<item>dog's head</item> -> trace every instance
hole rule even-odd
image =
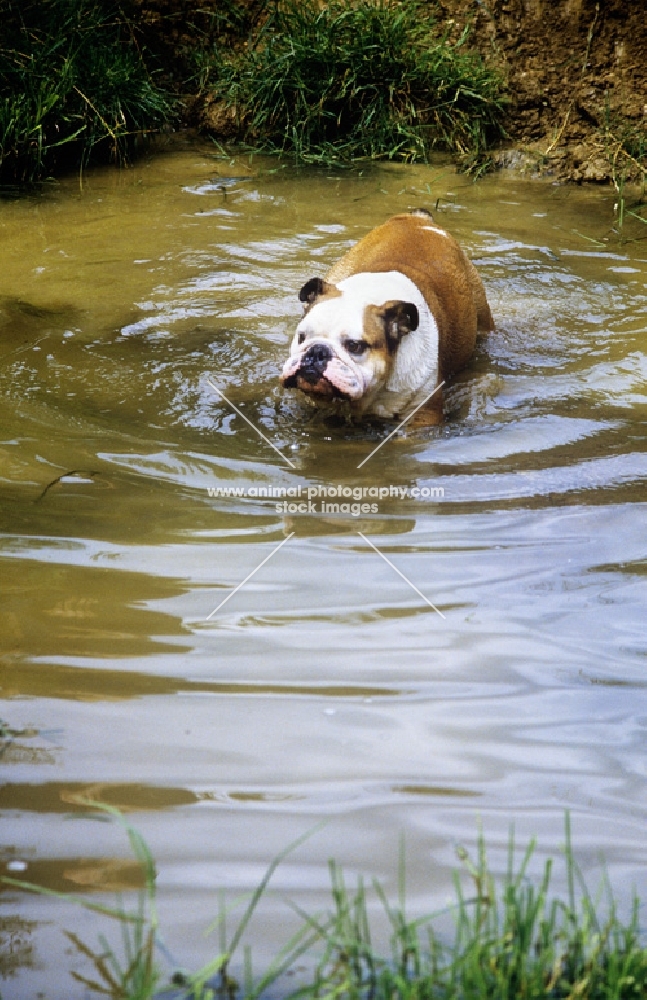
[[[329,401],[336,398],[356,402],[375,395],[388,379],[400,342],[404,336],[418,327],[419,319],[418,309],[414,303],[400,300],[384,301],[380,291],[380,275],[359,274],[345,280],[337,286],[313,277],[300,290],[299,299],[305,306],[304,316],[298,325],[291,347],[291,353],[282,371],[281,382],[286,387],[297,387],[317,401]]]

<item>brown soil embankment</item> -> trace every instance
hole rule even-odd
[[[454,19],[459,26],[472,19],[474,40],[484,57],[504,67],[509,85],[510,104],[506,125],[511,144],[527,153],[508,152],[499,156],[500,163],[513,162],[572,180],[606,181],[612,178],[615,163],[618,170],[632,166],[614,147],[628,129],[638,132],[647,130],[647,8],[643,0],[526,0],[440,0],[447,19]]]

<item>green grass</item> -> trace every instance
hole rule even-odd
[[[468,877],[467,888],[459,872],[454,879],[456,900],[451,909],[454,924],[453,941],[435,930],[433,916],[410,920],[405,912],[404,859],[400,863],[400,899],[393,907],[378,884],[373,885],[384,906],[391,925],[391,954],[385,958],[376,957],[372,942],[363,883],[350,895],[336,866],[332,866],[334,910],[327,923],[317,924],[326,949],[317,967],[313,984],[302,992],[306,997],[345,997],[369,1000],[508,1000],[526,998],[606,1000],[644,996],[647,985],[647,951],[641,946],[638,923],[638,901],[634,899],[629,921],[620,921],[608,884],[604,907],[597,906],[586,888],[573,857],[567,820],[565,858],[568,892],[566,900],[551,895],[552,862],[547,860],[541,877],[533,884],[527,873],[536,846],[532,841],[518,863],[515,858],[514,837],[510,835],[507,874],[498,882],[489,871],[484,840],[480,837],[474,862],[464,850],[458,853]]]
[[[189,5],[186,21],[179,26],[175,15],[165,15],[157,34],[141,22],[141,13],[133,0],[0,0],[0,182],[30,182],[101,156],[123,163],[132,155],[139,137],[172,122],[175,102],[157,83],[162,68],[168,85],[178,93],[207,91],[237,109],[242,139],[255,149],[289,155],[302,162],[329,164],[364,159],[425,160],[432,149],[451,150],[466,168],[481,169],[490,142],[502,135],[502,117],[505,101],[503,79],[468,48],[468,30],[451,42],[420,0],[334,0],[322,6],[306,0],[255,0],[244,7],[231,0],[224,0],[212,11]]]
[[[504,92],[502,77],[467,48],[468,30],[454,43],[430,18],[429,7],[414,0],[396,4],[387,0],[331,0],[323,6],[304,0],[276,0],[245,46],[228,54],[219,49],[215,86],[215,95],[238,110],[245,140],[256,149],[293,156],[297,161],[325,164],[362,158],[384,158],[408,161],[425,160],[432,149],[441,148],[457,153],[466,164],[481,162],[491,140],[502,135]]]
[[[94,152],[123,162],[132,150],[136,137],[170,119],[172,104],[151,78],[135,36],[120,4],[111,0],[0,0],[0,179],[4,182],[32,182],[63,166],[86,164]]]
[[[647,131],[642,123],[638,124],[612,114],[607,103],[605,108],[603,122],[599,132],[599,145],[611,168],[611,179],[617,195],[615,207],[617,229],[622,230],[626,216],[630,216],[645,224],[647,220],[641,213],[645,204],[645,189],[647,185]],[[630,203],[626,192],[637,185],[640,193]]]
[[[549,859],[534,879],[529,874],[535,851],[534,841],[520,854],[510,833],[507,871],[496,879],[489,868],[484,838],[480,835],[474,859],[462,848],[457,853],[462,866],[454,875],[455,901],[440,913],[412,918],[406,913],[406,869],[404,848],[400,850],[398,900],[390,901],[380,884],[373,881],[370,894],[361,878],[350,890],[338,865],[331,861],[331,902],[329,910],[312,916],[294,907],[303,924],[260,977],[253,976],[250,947],[244,945],[242,961],[238,956],[243,936],[277,866],[315,830],[298,839],[271,863],[256,890],[243,901],[243,911],[230,935],[226,927],[232,913],[221,898],[218,917],[208,931],[218,930],[219,944],[215,957],[196,973],[177,972],[171,977],[176,1000],[256,999],[272,986],[274,996],[285,981],[280,977],[294,965],[306,962],[311,971],[308,981],[292,995],[300,1000],[565,1000],[637,1000],[647,993],[647,951],[641,941],[638,898],[633,898],[627,919],[622,919],[607,879],[596,899],[591,897],[574,858],[567,816],[564,855],[566,898],[552,893],[553,862]],[[101,934],[96,948],[72,934],[67,936],[94,969],[90,974],[71,973],[93,993],[121,1000],[150,1000],[158,994],[163,977],[157,961],[158,926],[154,860],[141,836],[114,807],[85,803],[117,819],[125,829],[143,872],[143,886],[135,909],[128,909],[120,898],[113,908],[5,877],[2,881],[17,888],[69,899],[118,923],[121,931],[120,948]],[[373,898],[382,904],[390,929],[390,947],[386,950],[376,947],[371,916]],[[232,978],[230,970],[233,961],[243,968],[242,984]]]

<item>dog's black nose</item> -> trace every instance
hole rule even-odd
[[[322,343],[317,343],[308,348],[303,357],[303,364],[314,367],[319,367],[321,372],[334,355],[329,345]]]
[[[300,373],[305,380],[313,384],[319,381],[328,363],[333,357],[333,351],[326,343],[319,343],[311,345],[303,356]]]

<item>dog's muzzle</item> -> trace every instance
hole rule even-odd
[[[282,380],[284,387],[300,387],[306,391],[316,391],[317,386],[325,390],[325,383],[324,374],[328,365],[334,357],[334,353],[329,345],[325,343],[316,343],[311,345],[299,356],[290,358],[283,371]]]
[[[330,347],[326,344],[313,344],[304,354],[299,371],[299,375],[308,383],[314,385],[324,376],[325,369],[333,357],[333,353]]]
[[[284,367],[281,379],[283,386],[287,388],[295,387],[309,395],[323,399],[341,398],[352,399],[360,395],[362,391],[361,381],[348,365],[339,359],[330,345],[324,342],[311,344],[301,355],[292,356]]]

